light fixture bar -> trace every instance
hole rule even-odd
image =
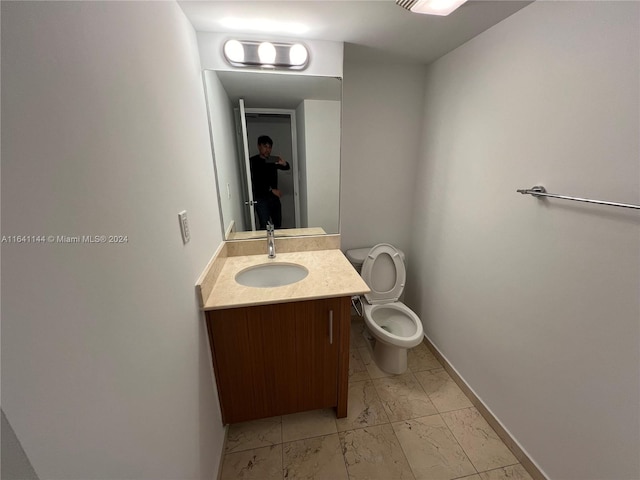
[[[301,70],[307,67],[309,60],[309,53],[307,47],[300,43],[292,43],[246,40],[239,40],[231,39],[224,43],[223,51],[224,57],[228,63],[235,67],[256,67],[274,69],[284,69]]]

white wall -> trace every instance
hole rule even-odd
[[[309,180],[306,186],[307,220],[309,226],[323,228],[326,233],[339,233],[339,221],[338,217],[340,190],[340,149],[341,127],[341,101],[303,100],[304,109],[305,179]]]
[[[127,244],[2,244],[2,406],[40,479],[202,479],[216,476],[223,435],[203,318],[196,299],[194,283],[222,239],[220,229],[202,82],[195,35],[175,2],[2,2],[2,235],[128,235]],[[181,244],[177,213],[188,210],[192,239],[188,245]]]
[[[429,68],[426,86],[426,121],[422,132],[423,148],[416,183],[407,302],[420,315],[428,336],[551,479],[639,479],[639,367],[640,216],[634,211],[552,200],[544,202],[515,192],[542,183],[551,192],[640,204],[639,139],[640,4],[636,2],[536,2],[442,58]]]
[[[340,224],[342,250],[370,246],[382,242],[392,243],[407,253],[410,241],[414,178],[418,159],[422,128],[425,67],[419,65],[363,62],[351,53],[351,49],[347,45],[345,52],[342,122]]]
[[[236,231],[245,231],[244,210],[244,198],[242,174],[243,170],[240,162],[245,160],[239,157],[234,114],[234,108],[216,73],[206,69],[203,73],[205,82],[209,119],[210,133],[213,145],[218,185],[218,199],[222,213],[225,233],[234,222]]]

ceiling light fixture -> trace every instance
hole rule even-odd
[[[451,13],[467,1],[468,0],[396,0],[396,4],[414,13],[426,14],[444,16],[448,15]]]
[[[307,47],[300,43],[291,43],[245,40],[240,40],[232,39],[225,42],[223,49],[224,56],[228,63],[235,67],[254,67],[274,69],[272,68],[299,70],[306,68],[309,61],[309,53]]]

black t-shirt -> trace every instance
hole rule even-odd
[[[250,158],[250,162],[252,189],[253,194],[255,198],[261,197],[263,198],[269,195],[271,189],[278,189],[278,170],[289,170],[291,166],[287,163],[285,166],[272,163],[267,163],[266,159],[265,159],[259,155],[256,155]]]

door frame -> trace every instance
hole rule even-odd
[[[237,132],[238,146],[243,152],[242,156],[244,161],[240,161],[241,165],[245,167],[241,169],[244,173],[243,185],[246,189],[243,196],[248,200],[244,201],[245,206],[248,207],[248,213],[245,209],[245,219],[249,224],[252,231],[256,231],[255,220],[255,213],[254,206],[255,202],[253,198],[252,187],[250,164],[250,160],[246,119],[246,109],[242,97],[238,102],[239,106],[236,117],[236,129],[241,128]],[[248,230],[246,224],[244,230]]]

